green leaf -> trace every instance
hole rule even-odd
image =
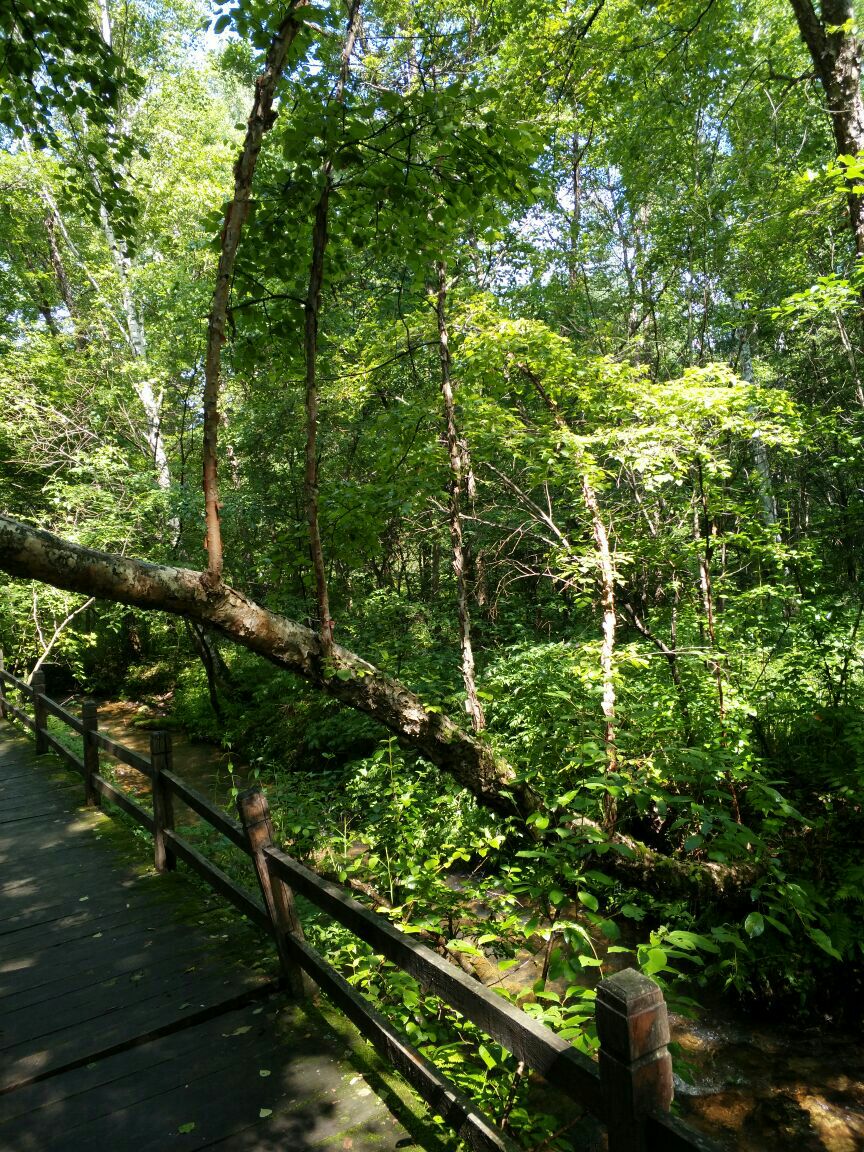
[[[745,920],[744,925],[745,930],[751,938],[755,938],[761,935],[764,931],[764,921],[763,916],[759,913],[754,911],[749,914]]]
[[[621,914],[630,919],[640,921],[644,919],[646,914],[644,910],[633,904],[627,903],[621,909]]]
[[[822,930],[816,929],[809,929],[808,933],[812,940],[824,951],[833,958],[840,960],[842,959],[840,952],[834,947],[829,937]]]
[[[663,970],[667,967],[667,954],[663,949],[654,947],[650,949],[648,953],[647,961],[643,966],[643,971],[646,975],[651,976]]]

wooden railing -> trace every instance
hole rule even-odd
[[[79,719],[46,695],[43,674],[34,673],[30,685],[5,671],[0,653],[0,718],[16,719],[34,732],[37,752],[54,751],[83,777],[85,801],[95,805],[104,797],[152,834],[156,869],[172,870],[179,858],[252,921],[274,937],[285,985],[298,998],[310,993],[310,978],[466,1143],[478,1152],[510,1152],[513,1143],[390,1023],[305,941],[294,898],[296,891],[414,979],[424,989],[471,1021],[560,1091],[585,1108],[608,1127],[609,1152],[714,1152],[712,1143],[670,1115],[672,1079],[667,1011],[660,988],[649,978],[630,968],[604,979],[597,988],[596,1019],[600,1048],[597,1064],[546,1027],[353,898],[347,890],[319,876],[275,846],[267,798],[257,785],[238,796],[238,823],[173,772],[170,734],[151,732],[149,759],[99,733],[96,705],[85,700]],[[175,826],[173,801],[177,798],[253,861],[261,895],[252,895],[180,835]],[[107,753],[151,780],[152,814],[100,774],[100,752]],[[83,759],[76,755],[47,729],[51,715],[83,738]],[[32,719],[20,704],[32,703]],[[18,705],[9,698],[9,689],[18,693]]]

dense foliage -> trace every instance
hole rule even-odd
[[[519,997],[589,1051],[592,980],[623,957],[674,986],[724,988],[755,1004],[808,1014],[856,1012],[864,970],[864,603],[859,586],[864,526],[864,333],[853,202],[862,160],[840,155],[794,11],[779,0],[577,5],[367,0],[347,11],[323,0],[302,9],[257,170],[226,316],[219,457],[226,580],[269,608],[319,627],[320,585],[309,540],[309,308],[316,309],[318,524],[336,640],[412,687],[428,712],[463,716],[474,677],[474,726],[543,801],[526,822],[491,812],[384,728],[222,643],[205,629],[3,577],[0,643],[20,671],[44,662],[57,688],[156,695],[188,729],[243,751],[282,802],[279,829],[295,851],[371,896],[408,930],[425,933],[485,979],[539,954],[541,970]],[[200,481],[204,349],[225,208],[254,82],[276,26],[270,5],[248,0],[209,13],[193,1],[70,3],[0,16],[0,188],[0,501],[7,514],[91,547],[196,569],[203,566]],[[380,997],[437,1059],[472,1082],[486,1106],[536,1143],[546,1131],[509,1079],[486,1075],[508,1059],[442,1015],[349,940],[329,939],[358,985]],[[613,861],[648,847],[645,884],[628,884]],[[652,861],[663,859],[694,883],[651,881]],[[727,878],[721,895],[699,886],[710,865]],[[317,302],[309,282],[317,251],[324,283]]]

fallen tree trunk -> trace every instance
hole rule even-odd
[[[484,742],[440,713],[429,711],[421,699],[404,685],[349,650],[335,644],[325,660],[319,636],[310,629],[263,607],[227,585],[213,586],[206,573],[145,562],[85,548],[0,514],[0,572],[144,609],[163,611],[203,623],[281,668],[297,674],[343,704],[370,715],[467,789],[481,805],[501,815],[524,819],[545,807],[541,796]],[[724,865],[702,862],[690,863],[653,852],[627,835],[607,836],[597,824],[582,817],[568,826],[593,844],[605,870],[627,884],[661,892],[666,898],[685,897],[700,905],[718,899],[738,899],[757,874],[752,864]]]
[[[490,748],[438,712],[427,710],[420,698],[399,682],[357,655],[336,644],[325,661],[319,636],[312,630],[264,608],[228,586],[212,586],[205,573],[144,562],[84,548],[0,515],[0,568],[10,574],[145,609],[165,611],[203,623],[282,668],[294,672],[342,703],[372,716],[473,793],[481,804],[504,815],[524,816],[540,807],[539,799],[530,787],[518,781],[511,767],[494,756]]]

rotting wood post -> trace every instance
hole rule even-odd
[[[667,1046],[670,1037],[666,1005],[660,988],[653,980],[632,969],[626,969],[602,981],[597,990],[596,1013],[597,1032],[600,1040],[599,1069],[607,1116],[609,1152],[645,1152],[646,1142],[643,1119],[646,1114],[668,1112],[673,1097],[672,1066]]]
[[[45,688],[45,674],[41,670],[33,674],[30,685],[33,692],[33,700],[35,726],[36,754],[48,753],[49,747],[46,735],[48,720],[48,713],[44,703]]]
[[[287,933],[303,940],[303,933],[296,906],[292,889],[279,878],[271,876],[264,850],[273,846],[273,828],[267,799],[259,785],[255,785],[239,794],[237,798],[238,813],[248,839],[251,856],[257,875],[264,902],[273,927],[283,980],[291,995],[298,999],[304,998],[309,992],[307,981],[301,969],[286,948],[284,937]]]
[[[5,701],[5,682],[0,675],[0,719],[6,720],[7,716]],[[0,672],[5,671],[4,654],[0,648]]]
[[[153,731],[150,737],[150,754],[152,774],[152,792],[154,827],[154,860],[157,871],[162,872],[174,870],[176,866],[176,857],[165,836],[165,831],[173,831],[174,825],[173,798],[162,773],[172,769],[172,749],[170,733],[163,731]]]
[[[81,719],[84,730],[83,735],[83,752],[85,801],[89,807],[98,806],[99,801],[93,778],[99,773],[99,749],[94,735],[98,730],[98,712],[96,702],[90,699],[82,701],[81,714]]]

